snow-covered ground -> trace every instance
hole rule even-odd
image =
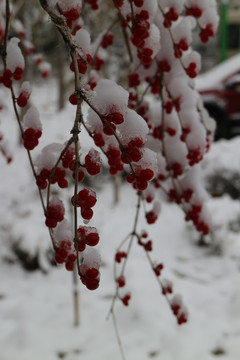
[[[120,186],[120,200],[117,205],[113,205],[113,185],[105,179],[100,178],[97,186],[99,199],[94,211],[94,225],[99,229],[101,240],[99,247],[102,259],[100,288],[92,292],[78,284],[80,312],[80,326],[74,326],[73,303],[73,275],[61,267],[50,267],[45,255],[50,243],[32,175],[27,163],[27,157],[24,149],[18,146],[18,137],[11,107],[0,112],[0,126],[6,137],[11,140],[9,145],[14,155],[14,161],[6,166],[4,158],[0,157],[1,176],[0,197],[0,330],[0,360],[113,360],[121,358],[112,320],[106,320],[111,304],[111,297],[114,293],[113,266],[113,256],[118,245],[132,229],[137,199],[130,186]],[[132,295],[129,308],[117,303],[115,311],[122,343],[127,360],[157,359],[162,360],[213,360],[218,356],[225,360],[240,360],[240,234],[229,225],[240,220],[240,202],[225,195],[221,198],[209,199],[208,203],[212,217],[214,246],[198,246],[199,235],[184,220],[184,215],[175,204],[169,204],[163,199],[159,221],[149,229],[154,248],[152,258],[164,263],[163,278],[167,278],[173,282],[175,293],[181,294],[189,312],[189,322],[179,327],[163,295],[141,248],[137,245],[133,247],[133,252],[126,269],[127,282],[126,291],[130,291]],[[34,90],[33,101],[40,103],[41,121],[50,130],[44,134],[39,146],[44,146],[49,141],[63,141],[67,139],[74,109],[69,105],[66,110],[56,115],[54,86],[50,92],[46,88]],[[237,138],[229,142],[224,141],[214,144],[206,160],[204,170],[207,175],[218,164],[227,171],[236,165],[240,158],[236,151],[240,144]],[[12,244],[18,242],[33,255],[38,250],[42,271],[27,272],[19,265],[10,249]],[[140,222],[144,229],[145,221],[142,217]]]

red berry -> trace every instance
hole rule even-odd
[[[124,305],[127,306],[129,305],[129,302],[131,298],[131,294],[127,293],[129,294],[127,294],[122,298],[121,299]]]
[[[117,282],[119,287],[124,287],[126,282],[125,283],[125,278],[122,274],[122,276],[120,276],[116,279],[116,283]]]
[[[93,217],[93,210],[90,208],[81,208],[81,216],[84,218],[82,219],[89,220]]]

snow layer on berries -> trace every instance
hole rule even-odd
[[[42,130],[42,125],[40,120],[40,116],[39,112],[35,106],[31,106],[27,111],[24,117],[23,122],[24,129],[33,128],[31,129],[38,130]]]
[[[128,99],[129,95],[127,91],[122,87],[116,84],[114,81],[106,79],[101,79],[95,89],[95,94],[94,103],[98,110],[103,114],[107,114],[113,112],[119,112],[123,115],[125,114],[128,103]]]
[[[56,196],[53,196],[49,202],[49,207],[59,207],[64,208],[63,202]]]
[[[204,11],[200,19],[199,20],[200,25],[204,28],[209,24],[211,24],[213,28],[214,34],[217,30],[219,21],[219,17],[215,8],[209,8],[207,7]]]
[[[67,219],[64,219],[63,221],[59,223],[55,231],[54,232],[54,240],[57,242],[55,243],[59,243],[64,240],[73,241],[73,235],[70,223],[69,222]],[[58,198],[53,198],[51,201],[51,205],[61,205]]]
[[[77,9],[80,13],[81,10],[82,2],[81,0],[59,0],[58,3],[61,8],[64,12],[71,10],[73,8]]]
[[[118,125],[119,137],[123,145],[127,145],[131,140],[135,138],[139,138],[145,142],[149,130],[146,121],[132,109],[127,109],[125,117],[125,121],[122,124]]]
[[[141,10],[145,10],[149,13],[150,19],[153,17],[155,17],[157,10],[158,6],[157,4],[157,0],[147,1],[145,0],[143,5],[142,8],[140,8],[140,12]],[[136,10],[139,9],[135,7]]]
[[[214,0],[200,0],[202,1],[196,0],[185,0],[186,6],[190,8],[193,7],[197,7],[201,9],[203,9],[207,7],[212,7],[216,8],[216,1]]]
[[[186,0],[159,0],[159,3],[162,8],[174,8],[177,13],[181,13],[183,9],[185,1]]]
[[[190,64],[190,63],[194,62],[196,64],[196,68],[195,69],[197,73],[199,73],[201,69],[201,57],[199,53],[195,51],[191,51],[186,54],[186,55],[182,57],[182,61],[185,68],[187,68]]]
[[[196,26],[196,22],[194,18],[190,16],[186,16],[188,17],[183,17],[176,25],[172,30],[174,39],[174,40],[177,44],[180,40],[185,39],[187,40],[188,45],[190,45],[192,41],[192,29]]]
[[[184,143],[180,141],[176,141],[175,137],[169,136],[167,133],[164,138],[165,150],[167,160],[170,164],[171,165],[174,163],[179,163],[182,167],[182,169],[184,169],[187,163],[186,158],[187,154],[187,150],[185,145]]]
[[[153,172],[155,177],[158,169],[157,164],[157,157],[155,152],[150,149],[146,148],[143,148],[142,151],[142,157],[137,163],[133,163],[133,168],[137,175],[141,170],[146,169],[151,169]]]
[[[99,268],[101,264],[101,257],[99,251],[96,249],[88,249],[85,253],[84,251],[83,262],[82,264],[86,265],[86,268],[94,268],[99,269]]]
[[[39,67],[39,69],[41,72],[43,77],[47,77],[49,73],[50,72],[52,67],[50,63],[45,61],[43,62],[41,62],[38,67]]]
[[[21,51],[21,50],[18,45],[20,41],[18,38],[14,37],[9,40],[7,48],[7,54],[6,63],[7,69],[11,70],[13,74],[16,69],[17,68],[21,68],[23,71],[25,64],[24,58]]]
[[[35,163],[37,167],[39,172],[44,168],[45,169],[52,170],[55,165],[57,160],[60,155],[61,151],[63,150],[64,146],[63,144],[56,143],[52,143],[43,148],[41,153],[36,160]]]
[[[152,58],[157,54],[160,49],[161,46],[160,41],[160,32],[157,26],[153,24],[151,24],[149,31],[149,36],[146,40],[145,38],[145,43],[144,47],[146,48],[150,48],[153,51]]]
[[[91,43],[90,34],[84,29],[79,29],[76,33],[74,38],[78,47],[80,50],[80,55],[86,55],[91,53]]]
[[[24,81],[21,86],[20,89],[19,93],[24,95],[25,94],[31,94],[32,90],[32,89],[31,85],[29,81]]]
[[[103,126],[101,120],[100,120],[98,115],[90,108],[88,111],[87,124],[88,129],[93,132],[100,133],[102,134],[103,130]]]
[[[22,23],[20,20],[16,19],[15,21],[14,19],[13,26],[13,27],[16,32],[17,33],[21,36],[25,37],[23,36],[25,36],[25,32],[26,32]]]

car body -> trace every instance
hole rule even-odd
[[[202,97],[204,104],[210,115],[215,119],[217,124],[215,136],[216,140],[220,138],[230,138],[236,135],[240,135],[240,54],[232,57],[216,66],[207,72],[199,76],[196,80],[196,87]]]

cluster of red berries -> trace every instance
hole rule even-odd
[[[107,48],[113,44],[114,39],[114,35],[112,33],[108,33],[106,34],[105,34],[102,40],[101,44],[102,48],[106,49]]]
[[[125,277],[126,276],[122,275],[118,277],[117,276],[116,281],[117,283],[119,288],[124,287],[126,283]]]
[[[161,274],[162,269],[163,271],[164,265],[161,263],[153,267],[153,270],[156,276],[160,276]]]
[[[106,115],[105,116],[105,120],[106,120],[108,124],[105,124],[107,123],[103,122],[103,130],[106,135],[113,135],[113,131],[117,130],[116,129],[116,125],[123,123],[124,119],[123,115],[119,112],[112,112]],[[110,126],[108,126],[109,123]]]
[[[124,5],[124,0],[115,0],[115,6],[118,8],[122,7],[123,3]]]
[[[198,147],[194,149],[189,149],[189,151],[187,157],[188,161],[190,166],[194,166],[193,165],[198,163],[203,159],[203,155],[200,148]]]
[[[58,222],[61,222],[64,218],[65,211],[63,203],[60,199],[56,198],[54,198],[51,202],[50,200],[46,213],[46,218],[45,222],[46,226],[50,228],[54,228],[56,227]]]
[[[129,304],[129,302],[131,298],[131,294],[129,293],[126,294],[121,298],[122,302],[124,305],[124,306],[128,306]]]
[[[187,51],[189,47],[189,45],[186,38],[182,38],[184,39],[181,39],[178,43],[174,45],[174,54],[176,58],[180,58],[182,57],[183,51]]]
[[[173,22],[177,20],[178,20],[179,15],[175,10],[173,7],[169,7],[171,8],[164,14],[164,27],[169,28],[167,27],[171,27],[172,23]]]
[[[86,56],[86,60],[81,57],[78,57],[77,60],[78,70],[80,74],[84,74],[86,73],[88,64],[90,64],[92,62],[92,58],[90,54],[87,54]],[[72,61],[70,65],[70,69],[73,73],[74,71],[74,66]]]
[[[91,65],[96,71],[100,71],[104,63],[104,61],[100,56],[96,55],[92,60]]]
[[[185,70],[187,74],[190,78],[195,78],[197,75],[197,64],[195,62],[191,62]]]
[[[4,70],[3,74],[4,75],[0,76],[0,83],[3,83],[4,86],[8,88],[11,88],[12,84],[12,78],[13,78],[18,81],[22,79],[23,69],[17,66],[13,74],[12,71],[8,69]]]
[[[125,146],[125,147],[121,157],[123,162],[123,163],[127,164],[130,161],[138,162],[142,157],[142,151],[140,150],[143,146],[144,145],[143,140],[137,137],[133,139]]]
[[[182,127],[182,133],[180,137],[180,140],[184,142],[186,141],[186,138],[189,133],[190,135],[191,129],[188,127]]]
[[[173,178],[177,178],[178,176],[182,175],[183,171],[183,167],[180,163],[176,162],[172,163],[169,167],[169,171],[170,169]]]
[[[186,9],[186,15],[192,16],[196,18],[197,18],[201,17],[202,13],[202,9],[201,9],[197,6],[192,6]]]
[[[39,142],[39,138],[41,137],[42,133],[43,132],[39,129],[28,128],[24,131],[23,136],[24,147],[28,150],[32,150],[37,146]]]
[[[91,6],[92,10],[98,10],[99,6],[98,5],[98,0],[86,0],[89,5]]]
[[[162,282],[162,293],[163,295],[172,294],[173,290],[172,286],[173,286],[171,281],[167,280],[168,279],[163,279]]]
[[[200,204],[192,204],[191,207],[191,209],[187,211],[185,219],[187,221],[191,220],[197,230],[197,231],[201,232],[205,235],[207,235],[209,233],[210,229],[208,224],[201,219],[201,215],[202,205]]]
[[[99,270],[95,267],[88,267],[87,265],[83,264],[81,264],[79,268],[80,278],[83,284],[90,290],[94,290],[98,288],[99,287],[100,275]]]
[[[103,147],[105,145],[105,141],[102,134],[100,133],[94,133],[93,138],[95,145],[99,147]]]
[[[121,160],[121,154],[120,150],[112,146],[109,146],[108,151],[107,149],[106,155],[108,159],[109,169],[110,174],[114,175],[118,172],[123,170],[123,164]]]
[[[138,7],[142,7],[144,3],[144,0],[133,0],[135,6]]]
[[[149,241],[143,242],[140,238],[138,240],[138,244],[143,247],[145,251],[150,252],[151,252],[153,248],[152,247],[152,240],[147,240]]]
[[[140,85],[140,81],[139,76],[137,73],[131,73],[133,74],[129,74],[128,77],[128,84],[130,88],[136,87]]]
[[[203,43],[207,43],[210,37],[212,37],[214,34],[213,27],[211,23],[210,23],[208,24],[207,24],[205,28],[201,29],[200,34],[199,32],[199,36],[201,40]]]
[[[101,169],[100,164],[101,166],[101,160],[99,152],[93,149],[91,149],[88,153],[85,158],[85,162],[84,166],[88,173],[93,176],[99,174]]]
[[[76,255],[73,251],[72,246],[72,242],[68,240],[62,240],[55,248],[55,260],[57,264],[61,264],[65,263],[65,266],[67,270],[72,271],[74,267],[74,264],[76,260]]]
[[[175,295],[171,301],[171,308],[173,312],[173,313],[177,318],[178,325],[180,325],[187,322],[188,318],[187,317],[187,311],[183,305],[182,302],[181,298],[177,295]]]
[[[151,48],[142,48],[144,49],[139,49],[138,53],[138,57],[141,62],[142,62],[145,67],[149,67],[147,66],[151,65],[153,58],[152,59],[153,51]]]
[[[80,206],[81,210],[81,214],[82,218],[86,220],[90,220],[92,218],[93,214],[93,212],[92,207],[96,204],[97,200],[96,198],[96,194],[93,190],[84,188],[77,194],[77,197],[76,202],[73,195],[72,199],[72,203],[73,205],[76,204],[76,206]]]
[[[74,180],[76,175],[75,172],[75,167],[77,163],[76,163],[74,158],[75,154],[75,150],[74,147],[70,146],[65,153],[62,159],[62,166],[67,169],[67,168],[72,172],[72,176]],[[84,179],[85,175],[84,171],[79,166],[77,175],[78,181],[79,182],[80,182]],[[61,187],[63,186],[58,185]]]
[[[118,251],[115,255],[115,260],[117,263],[121,263],[121,262],[123,258],[127,258],[127,253],[123,251]]]
[[[132,183],[132,184],[134,188],[141,191],[146,189],[148,185],[148,182],[153,178],[154,174],[154,173],[151,169],[145,168],[147,169],[142,169],[140,166],[138,170],[134,175],[131,171],[126,178],[127,182]]]
[[[71,163],[73,162],[73,159],[75,154],[75,150],[73,146],[69,146],[64,155],[62,159],[62,166],[65,168],[69,168]]]
[[[135,15],[135,21],[133,26],[131,40],[134,46],[139,49],[143,49],[145,44],[145,39],[147,39],[148,38],[150,34],[149,33],[150,25],[149,21],[147,21],[149,18],[149,14],[146,10],[142,10],[140,13]]]
[[[63,11],[63,15],[65,16],[67,24],[67,25],[70,29],[72,27],[72,23],[78,19],[81,11],[81,8],[70,8],[69,10],[65,11]]]
[[[30,97],[31,93],[28,91],[22,91],[19,95],[17,99],[17,103],[19,107],[23,107],[22,108],[26,106]]]
[[[95,227],[85,226],[80,226],[78,229],[78,234],[77,251],[81,252],[85,250],[86,246],[86,245],[91,246],[95,246],[98,244],[99,240],[99,235],[96,228]]]
[[[65,178],[66,174],[65,170],[64,170],[59,167],[58,166],[55,170],[54,175],[50,180],[50,173],[51,175],[53,169],[47,169],[45,168],[41,169],[40,173],[36,176],[36,182],[39,188],[42,190],[46,189],[49,180],[50,181],[52,185],[53,184],[57,183],[60,188],[67,188],[68,186],[68,182]]]
[[[148,224],[154,224],[158,218],[158,214],[153,210],[146,212],[145,217],[147,221]]]

